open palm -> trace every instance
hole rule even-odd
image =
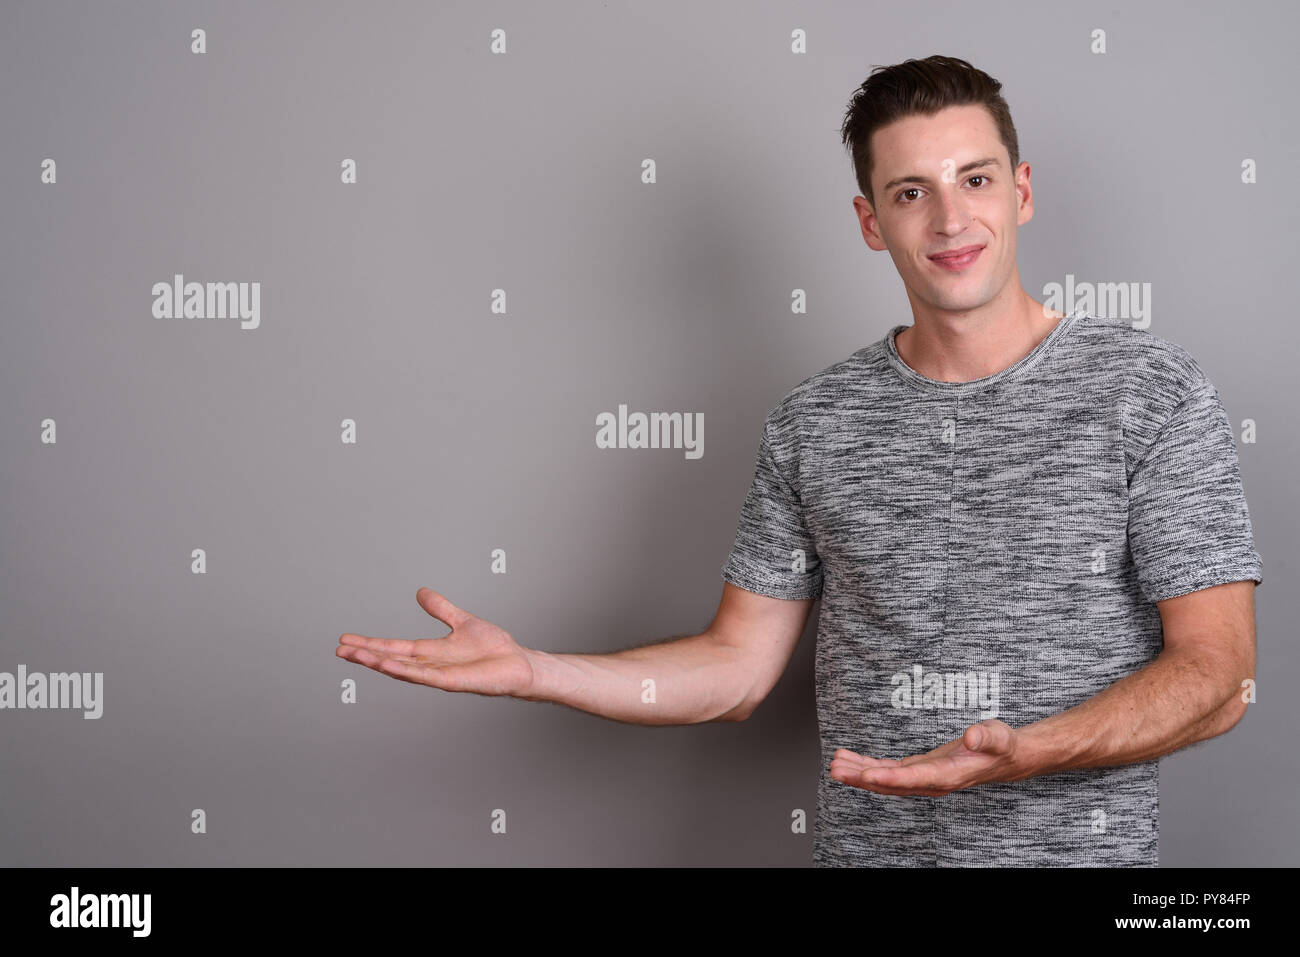
[[[399,679],[446,690],[491,695],[525,696],[532,686],[534,674],[525,650],[503,629],[456,606],[440,594],[426,587],[417,590],[416,599],[426,612],[453,629],[442,638],[408,640],[379,638],[347,633],[340,636],[337,656]]]
[[[829,771],[833,779],[849,785],[883,794],[938,796],[983,783],[1017,780],[1022,776],[1017,747],[1020,737],[1017,730],[997,719],[989,719],[968,727],[961,736],[924,754],[912,755],[899,760],[870,757],[842,748],[834,752]]]

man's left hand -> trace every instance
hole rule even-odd
[[[835,752],[830,767],[831,778],[846,784],[883,794],[939,796],[983,783],[1016,780],[1024,776],[1016,747],[1020,742],[1018,732],[1000,720],[990,719],[968,727],[962,736],[924,754],[910,756],[901,760],[881,759],[860,755],[844,748]]]

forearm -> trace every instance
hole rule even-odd
[[[1192,743],[1218,735],[1232,727],[1245,711],[1238,686],[1229,687],[1219,662],[1200,653],[1164,651],[1155,661],[1073,708],[1019,729],[1017,751],[1021,751],[1020,770],[1012,780],[1071,769],[1129,764],[1155,759]]]
[[[738,720],[749,689],[747,673],[736,649],[705,633],[608,654],[569,654],[527,650],[535,680],[525,700],[554,702],[618,721],[650,725],[679,725],[721,720]]]

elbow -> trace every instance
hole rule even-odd
[[[719,722],[742,722],[748,719],[757,705],[757,702],[751,702],[747,697],[738,704],[712,719]]]
[[[1239,689],[1235,690],[1221,706],[1216,714],[1217,720],[1202,740],[1217,737],[1227,733],[1239,724],[1244,716],[1249,706],[1245,698],[1245,694]]]
[[[1255,677],[1254,672],[1254,664],[1253,659],[1250,663],[1249,678],[1240,680],[1234,675],[1228,700],[1223,709],[1225,721],[1223,731],[1225,732],[1235,727],[1244,717],[1254,696]]]
[[[1233,694],[1224,708],[1224,721],[1221,733],[1225,733],[1238,725],[1244,717],[1249,706],[1243,693],[1235,689]]]
[[[759,674],[748,660],[734,646],[724,643],[730,666],[725,683],[727,688],[726,699],[733,703],[722,712],[714,716],[711,720],[721,722],[739,722],[747,720],[770,689],[763,686]]]
[[[747,720],[757,707],[765,695],[752,684],[747,684],[745,691],[740,697],[739,702],[713,720],[719,721],[740,722]]]

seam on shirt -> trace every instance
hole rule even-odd
[[[948,607],[951,581],[951,550],[954,520],[956,456],[961,433],[960,420],[960,395],[954,397],[954,440],[950,454],[949,509],[947,535],[945,545],[945,559],[944,580],[942,596],[942,612],[938,650],[938,656],[942,655],[947,632]]]
[[[776,476],[780,481],[797,507],[802,518],[806,521],[804,506],[801,496],[793,486],[785,474],[773,451],[773,444],[769,436],[770,419],[764,423],[763,434],[763,445],[766,449],[768,459]]]
[[[955,484],[958,445],[962,431],[960,420],[960,394],[955,394],[953,407],[954,435],[949,462],[949,510],[944,562],[944,579],[942,593],[942,610],[939,639],[936,654],[936,664],[941,664],[946,641],[949,604],[952,578],[951,551],[954,524]],[[929,804],[930,814],[930,866],[939,866],[939,828],[940,807],[936,801]],[[937,747],[944,742],[935,742],[932,747]]]
[[[1129,475],[1131,485],[1131,478],[1145,461],[1170,426],[1175,420],[1185,405],[1197,397],[1199,393],[1207,393],[1213,390],[1213,384],[1206,381],[1195,387],[1178,403],[1144,450],[1141,457],[1134,465]]]
[[[1150,601],[1154,603],[1224,584],[1250,580],[1262,586],[1262,561],[1256,559],[1256,552],[1251,552],[1198,569],[1191,573],[1177,576],[1152,585]]]
[[[770,597],[791,600],[819,599],[824,591],[824,569],[812,535],[806,526],[806,515],[802,499],[785,474],[775,454],[771,433],[773,414],[782,407],[778,406],[765,417],[757,460],[760,468],[764,451],[774,477],[794,503],[809,539],[811,551],[817,562],[817,568],[811,572],[805,571],[803,582],[792,582],[774,579],[769,568],[760,571],[755,565],[742,558],[729,557],[722,567],[722,578],[740,588]],[[746,582],[756,587],[748,589]]]

